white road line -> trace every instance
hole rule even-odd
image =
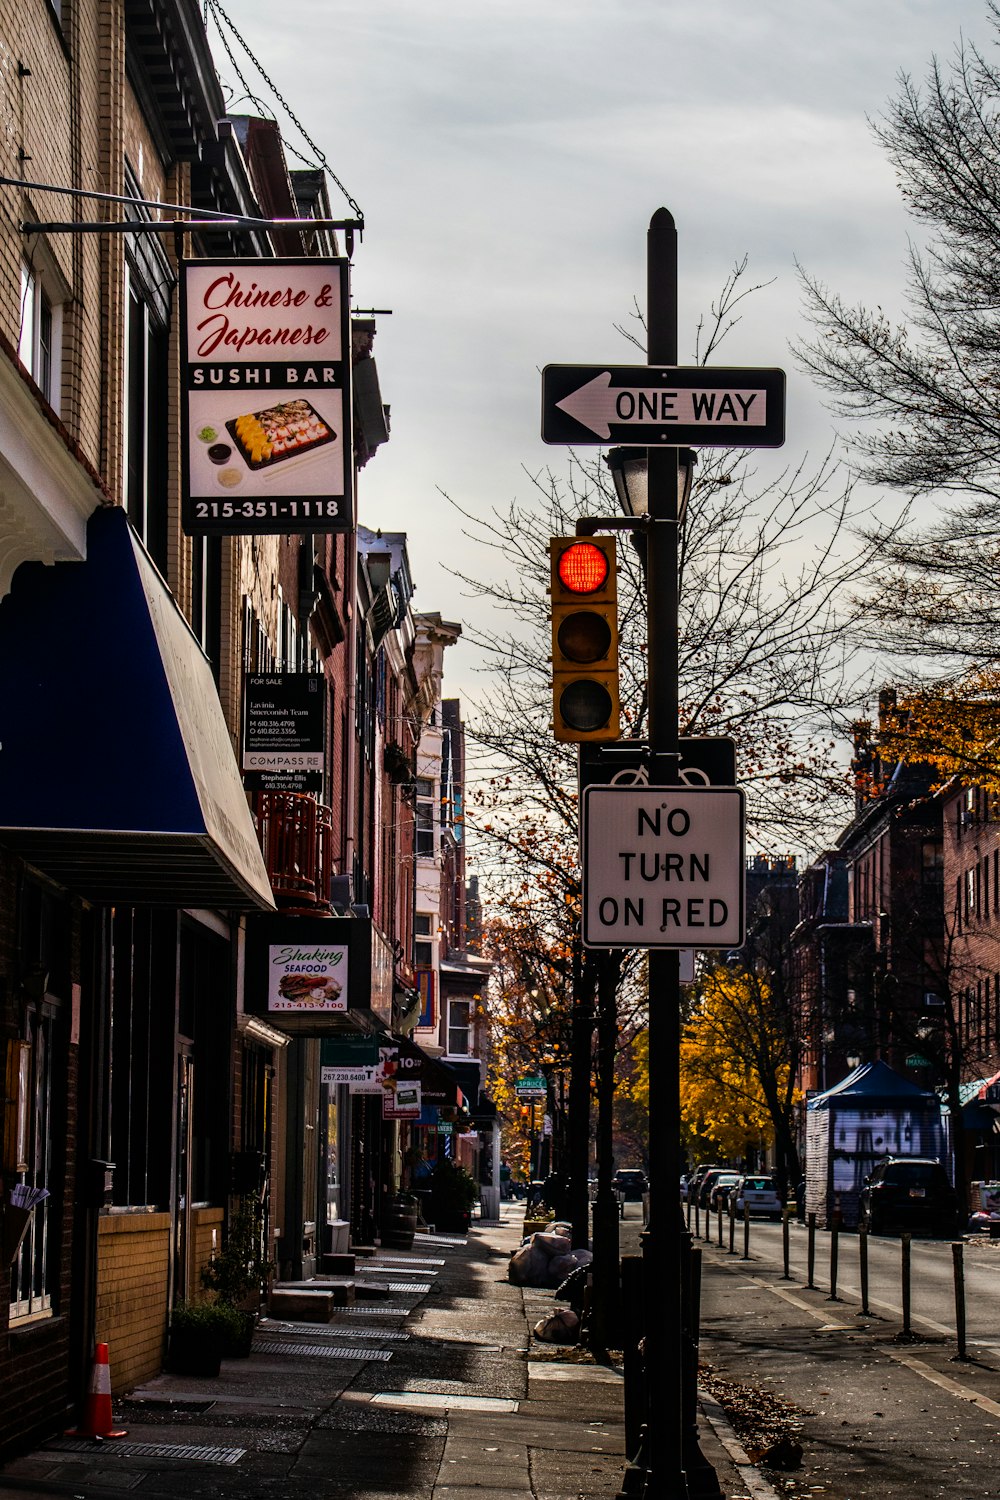
[[[983,1412],[1000,1420],[1000,1404],[974,1389],[938,1372],[914,1356],[887,1346],[885,1351],[890,1357],[950,1395],[974,1405]],[[818,1331],[840,1331],[853,1325],[828,1324],[823,1321],[830,1315],[826,1309],[816,1308],[783,1287],[778,1287],[734,1266],[721,1263],[723,1268],[743,1277],[756,1286],[769,1291],[781,1299],[807,1313],[824,1326]],[[952,1331],[928,1319],[913,1319],[950,1336]],[[901,1310],[879,1303],[869,1303],[874,1306],[901,1314]]]
[[[976,1391],[947,1376],[936,1371],[913,1356],[896,1349],[890,1348],[886,1350],[889,1356],[935,1386],[956,1398],[969,1402],[985,1413],[1000,1420],[1000,1404]]]
[[[801,1299],[797,1298],[783,1287],[778,1287],[755,1276],[741,1268],[746,1262],[736,1264],[720,1260],[713,1263],[734,1274],[741,1275],[763,1289],[767,1290],[808,1312],[822,1322],[827,1321],[835,1304],[824,1311]],[[955,1337],[955,1330],[939,1323],[929,1317],[913,1314],[910,1321],[950,1339]],[[902,1319],[902,1307],[869,1298],[869,1308]],[[837,1282],[839,1291],[846,1293],[860,1304],[860,1289],[848,1283]],[[822,1288],[816,1287],[816,1292],[822,1292]],[[838,1303],[844,1300],[838,1296]],[[837,1328],[842,1325],[830,1325]]]

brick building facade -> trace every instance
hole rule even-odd
[[[389,1036],[414,1009],[415,746],[441,686],[424,682],[416,648],[404,537],[390,546],[387,578],[355,530],[290,536],[188,536],[182,524],[181,359],[176,297],[181,258],[342,257],[343,240],[313,222],[331,217],[322,173],[289,170],[274,121],[228,117],[197,0],[0,0],[0,103],[5,120],[0,192],[0,759],[0,1017],[7,1084],[3,1134],[3,1239],[10,1253],[10,1298],[0,1306],[0,1454],[67,1426],[89,1377],[95,1339],[110,1343],[113,1389],[122,1392],[162,1368],[171,1307],[201,1293],[201,1269],[224,1242],[235,1207],[251,1198],[263,1204],[265,1248],[286,1276],[307,1274],[342,1229],[371,1234],[399,1171],[398,1127],[321,1076],[322,1037],[283,1026],[250,1005],[246,945],[276,919],[345,921],[373,953],[352,1014],[334,1025]],[[238,755],[247,674],[319,677],[327,711],[321,787],[304,793],[242,787]],[[358,473],[389,435],[373,357],[374,323],[363,317],[351,325],[349,360],[355,374],[353,470]],[[19,1182],[48,1190],[18,1247],[9,1192]],[[189,211],[266,221],[221,228],[199,219],[182,236],[141,227]],[[205,826],[170,823],[182,794]],[[101,219],[137,227],[88,234],[73,226]],[[267,229],[266,220],[299,218],[314,227]],[[371,1148],[360,1171],[356,1135]]]

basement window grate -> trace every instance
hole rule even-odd
[[[387,1361],[392,1358],[392,1351],[374,1350],[361,1347],[351,1348],[274,1341],[255,1341],[253,1348],[255,1353],[279,1354],[296,1357],[303,1356],[315,1356],[362,1361],[366,1360]]]
[[[405,1317],[411,1312],[409,1308],[394,1306],[366,1306],[341,1309],[338,1311],[349,1316],[388,1316]]]
[[[355,1328],[339,1326],[328,1328],[310,1328],[306,1335],[300,1325],[269,1325],[264,1332],[269,1335],[278,1334],[314,1338],[369,1338],[385,1341],[408,1341],[412,1336],[408,1333],[400,1330],[383,1328]]]
[[[84,1454],[103,1462],[112,1456],[123,1458],[144,1457],[182,1460],[213,1464],[234,1465],[246,1455],[247,1449],[180,1445],[132,1443],[120,1442],[95,1444],[94,1439],[58,1439],[46,1444],[46,1451],[71,1452],[77,1454]]]

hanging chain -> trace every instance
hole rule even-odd
[[[221,37],[220,17],[244,51],[310,149],[314,152],[315,159],[340,191],[359,220],[363,223],[364,216],[360,207],[333,170],[324,153],[309,134],[281,92],[265,70],[219,0],[206,0],[206,6],[211,10]],[[250,100],[254,98],[233,59],[228,44],[223,36],[223,45]],[[304,160],[301,153],[294,153]]]
[[[215,17],[216,27],[221,43],[233,69],[244,92],[243,96],[265,113],[264,103],[256,97],[251,89],[248,81],[243,74],[230,47],[228,39],[217,16]],[[206,0],[206,9],[211,4],[211,0]]]

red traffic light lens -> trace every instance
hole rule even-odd
[[[558,565],[558,577],[562,586],[572,593],[583,594],[593,593],[602,588],[608,578],[609,564],[607,556],[603,550],[593,543],[584,541],[569,546],[560,555]]]

